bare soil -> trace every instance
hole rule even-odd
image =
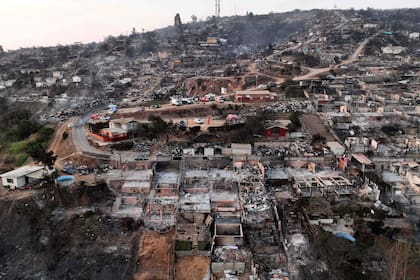
[[[326,141],[334,141],[336,140],[333,135],[329,132],[327,127],[323,124],[322,120],[316,115],[312,114],[306,114],[301,116],[301,119],[305,127],[312,136],[318,134],[326,139]]]
[[[174,233],[173,231],[166,234],[161,234],[148,230],[143,230],[139,241],[137,255],[138,253],[138,268],[134,278],[137,280],[156,279],[169,279],[172,267],[173,245],[172,246]]]
[[[68,129],[68,125],[70,121],[68,121],[57,128],[54,134],[50,143],[49,149],[54,152],[55,155],[58,155],[59,158],[65,157],[74,152],[74,150],[71,144],[70,143],[71,132],[69,128]],[[69,135],[67,139],[63,139],[63,133],[65,132],[69,133]]]
[[[175,279],[178,280],[203,279],[209,270],[210,264],[210,258],[203,256],[184,256],[177,258],[176,271],[176,275]]]

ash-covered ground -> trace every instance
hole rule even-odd
[[[136,265],[136,253],[138,233],[138,226],[132,219],[120,219],[112,218],[109,214],[114,196],[104,184],[96,187],[80,187],[70,190],[49,188],[38,192],[33,195],[16,199],[0,198],[0,279],[132,279]]]

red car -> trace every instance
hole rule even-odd
[[[198,100],[201,102],[208,102],[209,100],[209,99],[205,97],[202,97]]]
[[[100,115],[98,114],[93,114],[92,116],[91,114],[91,119],[95,120],[99,120],[100,119]]]

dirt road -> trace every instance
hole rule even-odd
[[[282,83],[286,80],[284,78],[278,77],[271,75],[270,75],[266,73],[259,72],[257,68],[255,63],[250,63],[248,67],[248,70],[251,71],[242,77],[243,79],[248,76],[258,76],[256,75],[265,76],[274,79],[275,82],[278,83]],[[258,86],[257,84],[256,86]]]
[[[366,45],[371,39],[379,34],[379,32],[378,32],[362,41],[349,58],[343,61],[339,64],[328,67],[322,68],[305,68],[310,71],[307,74],[293,78],[293,80],[297,81],[314,78],[315,77],[321,74],[323,74],[327,73],[331,70],[338,68],[340,66],[342,66],[350,64],[359,59],[359,55],[361,54],[364,49]]]
[[[336,140],[332,134],[330,133],[328,129],[319,117],[319,116],[312,114],[305,114],[301,116],[301,120],[304,126],[312,136],[317,135],[317,134],[325,138],[326,141],[336,141]]]
[[[67,130],[68,126],[71,121],[70,120],[60,125],[56,130],[52,138],[52,140],[48,149],[54,152],[54,154],[58,154],[59,150],[63,137],[63,133]]]

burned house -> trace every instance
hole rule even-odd
[[[244,241],[244,236],[241,223],[239,218],[229,217],[216,217],[215,221],[214,234],[214,240],[216,246],[239,246],[243,245]]]
[[[191,255],[199,255],[210,256],[211,253],[212,243],[210,227],[204,223],[199,224],[193,223],[178,223],[176,227],[175,242],[175,251],[178,256]]]
[[[353,184],[347,179],[340,175],[336,173],[329,174],[314,174],[311,176],[300,176],[302,177],[294,176],[294,188],[297,194],[298,194],[302,197],[326,197],[345,196],[352,195],[354,190]]]
[[[139,170],[132,174],[132,175],[125,178],[124,182],[121,187],[121,191],[125,193],[141,193],[143,194],[150,193],[153,174],[152,175],[152,170]]]
[[[172,196],[177,197],[179,193],[180,181],[180,175],[178,172],[174,171],[161,171],[156,173],[154,178],[155,184],[155,191],[157,196]]]

